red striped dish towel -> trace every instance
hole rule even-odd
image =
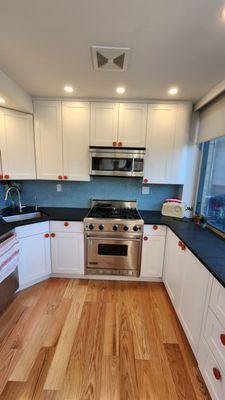
[[[0,283],[10,275],[15,270],[18,265],[19,257],[19,242],[17,238],[17,236],[14,232],[10,237],[6,238],[3,242],[0,243]]]

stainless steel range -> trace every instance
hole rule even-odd
[[[136,207],[136,201],[125,201],[109,200],[105,201],[97,200],[93,200],[91,210],[84,220],[85,238],[85,260],[86,274],[139,276],[140,270],[143,230],[144,223]]]

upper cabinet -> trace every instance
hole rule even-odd
[[[91,103],[91,145],[96,146],[132,147],[135,148],[145,147],[147,120],[147,104],[123,103],[119,104],[111,103]]]
[[[89,179],[89,135],[90,113],[90,107],[89,103],[82,102],[63,102],[62,105],[63,137],[63,167],[65,179],[85,181]]]
[[[186,162],[188,141],[189,141],[189,127],[191,116],[191,103],[180,103],[174,104],[166,103],[164,104],[152,104],[148,106],[148,121],[146,147],[146,152],[144,174],[144,183],[153,183],[184,184]]]
[[[119,105],[115,103],[91,103],[91,146],[104,146],[108,147],[111,146],[116,145],[117,141],[118,123],[118,119]]]
[[[37,179],[43,179],[62,179],[63,172],[62,149],[62,132],[61,109],[61,101],[37,101],[34,103],[35,123],[35,135],[36,149],[37,171]]]
[[[89,103],[74,102],[46,101],[37,101],[35,104],[35,127],[36,147],[37,169],[37,175],[38,179],[42,179],[77,180],[89,180],[89,132],[90,114]]]
[[[3,108],[0,111],[0,135],[1,157],[1,172],[0,179],[36,179],[35,164],[34,143],[33,120],[32,115]]]

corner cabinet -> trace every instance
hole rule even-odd
[[[18,236],[20,249],[18,270],[19,272],[19,288],[22,289],[28,287],[49,277],[51,273],[51,262],[50,243],[49,226],[49,222],[41,222],[16,228],[16,232]]]
[[[91,146],[98,146],[128,147],[139,148],[145,147],[147,123],[147,105],[139,103],[108,103],[91,103]]]
[[[90,179],[89,174],[89,135],[90,113],[90,107],[88,102],[81,102],[41,101],[34,101],[35,123],[36,155],[37,163],[37,179],[58,180],[85,181]]]
[[[146,151],[144,173],[144,183],[178,184],[184,184],[187,153],[187,148],[189,141],[189,131],[192,107],[190,103],[163,103],[161,104],[150,104],[148,107],[148,119],[146,143]]]
[[[175,309],[188,339],[193,351],[195,355],[197,354],[204,312],[208,289],[210,275],[208,271],[190,251],[186,247],[172,231],[168,229],[168,233],[166,245],[163,280]]]
[[[33,117],[32,115],[12,110],[2,108],[0,111],[0,137],[1,159],[2,169],[0,179],[36,179],[35,162],[34,137],[33,124]]]

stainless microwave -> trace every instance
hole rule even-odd
[[[90,147],[90,175],[105,176],[135,177],[143,177],[144,167],[144,161],[145,149],[121,148],[113,149],[115,148],[99,147]]]

